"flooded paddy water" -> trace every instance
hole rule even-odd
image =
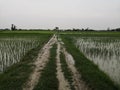
[[[111,79],[111,80],[115,82],[115,84],[119,85],[120,87],[120,38],[118,37],[74,37],[75,44],[77,48],[79,48],[80,51],[90,60],[97,65],[98,65],[98,67],[108,75]]]
[[[31,49],[36,47],[40,44],[40,40],[37,39],[37,37],[32,38],[28,37],[30,38],[22,37],[17,38],[11,37],[13,38],[5,37],[4,38],[0,38],[0,72],[2,72],[8,67],[14,64],[15,63],[19,62],[21,59],[26,53],[27,52]]]

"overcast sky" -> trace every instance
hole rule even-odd
[[[0,28],[10,28],[11,24],[15,24],[18,28],[41,28],[49,29],[48,28],[52,29],[56,26],[57,26],[63,29],[72,28],[87,28],[87,27],[95,29],[105,29],[109,27],[111,28],[115,28],[120,27],[120,0],[0,0]]]

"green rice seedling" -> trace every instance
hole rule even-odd
[[[92,61],[102,70],[109,76],[110,76],[110,77],[115,83],[116,84],[120,85],[120,67],[119,69],[120,63],[120,38],[116,37],[118,38],[112,37],[77,37],[75,41],[76,41],[76,47],[79,48],[79,49],[86,57]]]
[[[8,67],[20,61],[21,57],[23,57],[26,53],[27,52],[31,49],[36,47],[40,44],[40,40],[36,38],[31,38],[33,37],[29,38],[21,38],[23,37],[19,38],[15,38],[16,37],[12,38],[4,38],[0,39],[0,58],[1,56],[0,61],[0,72],[2,72]]]

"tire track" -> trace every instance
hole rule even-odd
[[[60,48],[61,50],[60,46],[61,47],[59,42],[57,42],[57,57],[56,55],[57,63],[57,77],[59,81],[59,86],[58,90],[70,90],[70,88],[69,84],[67,80],[65,80],[65,78],[61,68],[60,57]]]
[[[81,75],[77,70],[75,66],[75,62],[74,59],[71,54],[67,52],[65,47],[63,46],[64,44],[61,40],[60,38],[61,44],[63,44],[62,47],[62,52],[64,53],[65,57],[68,67],[71,71],[73,76],[72,75],[73,79],[73,84],[75,88],[75,90],[92,90],[87,86],[89,85],[85,85],[87,84],[82,80]]]
[[[47,44],[43,45],[45,46],[40,50],[40,53],[39,53],[37,58],[33,65],[35,66],[35,67],[32,74],[30,76],[27,82],[24,84],[23,89],[24,90],[33,90],[34,88],[37,84],[41,74],[41,70],[43,70],[45,66],[47,61],[48,61],[50,54],[50,49],[55,42],[56,44],[56,37],[54,34],[53,37],[49,40]]]

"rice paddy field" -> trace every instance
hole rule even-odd
[[[9,34],[7,33],[5,34],[1,34],[0,39],[0,72],[2,72],[8,67],[16,63],[18,63],[25,54],[32,49],[37,47],[42,44],[43,44],[44,38],[45,36],[45,39],[47,35],[47,37],[50,35],[38,34],[25,34],[19,33],[21,34],[14,33],[16,34],[9,33]]]
[[[120,66],[119,68],[120,64],[120,39],[119,37],[115,38],[117,37],[76,37],[78,38],[74,38],[76,47],[89,59],[94,63],[110,77],[115,83],[120,85]]]
[[[63,40],[64,39],[68,40],[69,41],[65,41],[70,44],[71,42],[73,47],[74,45],[74,48],[78,49],[80,53],[79,55],[86,57],[86,59],[87,59],[93,63],[93,64],[97,66],[99,70],[103,71],[109,78],[116,86],[120,87],[120,57],[120,33],[118,32],[85,32],[87,33],[83,32],[77,33],[75,32],[71,33],[69,32],[70,35],[66,35],[66,33],[62,33]],[[87,78],[83,76],[83,78],[84,78],[86,79]],[[70,46],[66,46],[69,47],[70,49]],[[87,67],[86,65],[85,69]],[[80,67],[82,66],[77,66]],[[90,74],[91,74],[91,73],[87,73]],[[76,54],[75,56],[77,56]],[[92,72],[92,70],[90,71]],[[84,68],[83,69],[84,71]],[[82,73],[82,70],[81,71]]]
[[[120,90],[120,47],[120,32],[105,32],[93,31],[89,32],[67,31],[63,31],[59,32],[55,31],[45,31],[41,30],[43,31],[0,31],[0,90]]]

